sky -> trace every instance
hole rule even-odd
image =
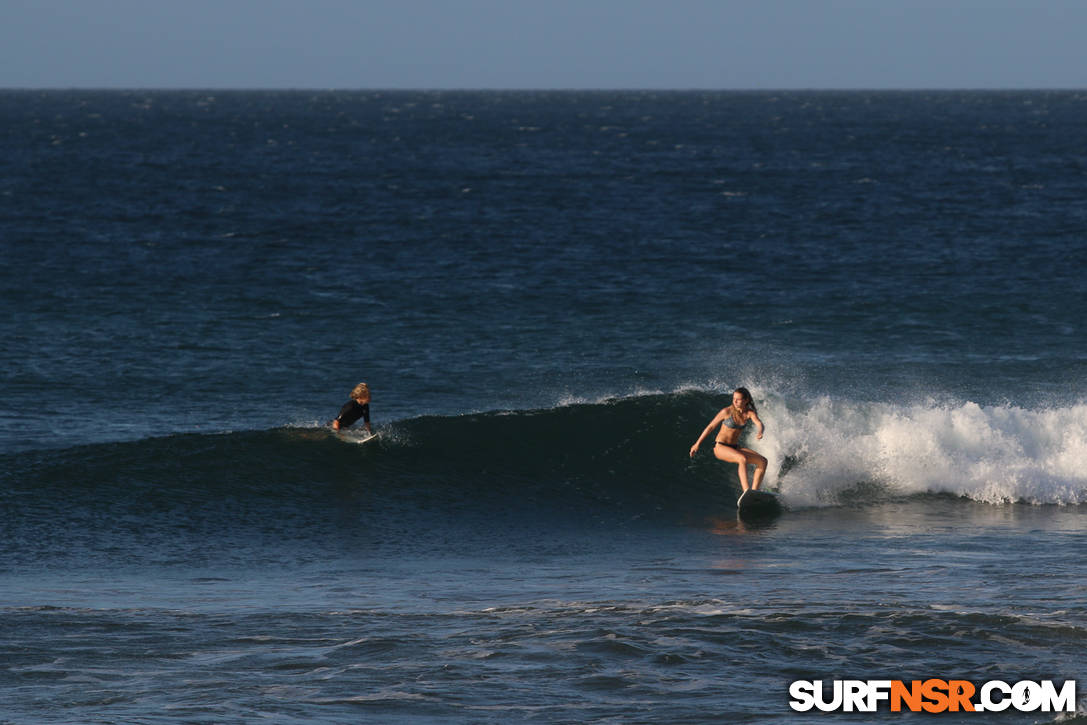
[[[1087,0],[0,0],[0,88],[613,89],[954,89],[1087,88]]]

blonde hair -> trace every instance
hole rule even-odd
[[[368,399],[371,397],[370,390],[366,382],[362,382],[355,386],[351,392],[350,397],[356,400],[362,398]]]
[[[738,424],[742,424],[746,422],[746,414],[748,411],[757,412],[750,393],[745,387],[739,387],[733,392],[740,394],[744,401],[744,406],[742,410],[735,407],[735,405],[730,406],[732,419]]]

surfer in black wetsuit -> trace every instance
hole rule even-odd
[[[373,434],[370,421],[369,405],[371,398],[371,393],[366,383],[359,383],[352,391],[350,395],[351,399],[345,403],[336,419],[332,421],[332,428],[337,431],[352,425],[361,417],[364,421],[364,425],[367,433]]]

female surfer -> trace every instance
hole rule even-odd
[[[766,470],[767,459],[749,448],[742,448],[737,444],[742,430],[749,422],[754,422],[757,429],[756,439],[762,439],[764,425],[758,416],[750,394],[746,388],[740,387],[733,392],[732,405],[721,410],[710,422],[690,450],[690,457],[694,456],[703,441],[717,425],[721,425],[714,444],[714,455],[721,460],[738,464],[739,479],[743,490],[758,489]],[[747,465],[756,466],[753,479],[749,487]]]
[[[367,433],[373,434],[371,426],[369,406],[371,394],[367,384],[363,382],[358,384],[351,392],[349,401],[345,403],[336,419],[332,421],[332,428],[337,431],[350,426],[361,417],[364,421],[364,425]]]

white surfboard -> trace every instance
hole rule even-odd
[[[378,438],[378,433],[369,433],[364,430],[360,431],[339,431],[339,437],[344,441],[357,444],[363,444],[368,443]]]

